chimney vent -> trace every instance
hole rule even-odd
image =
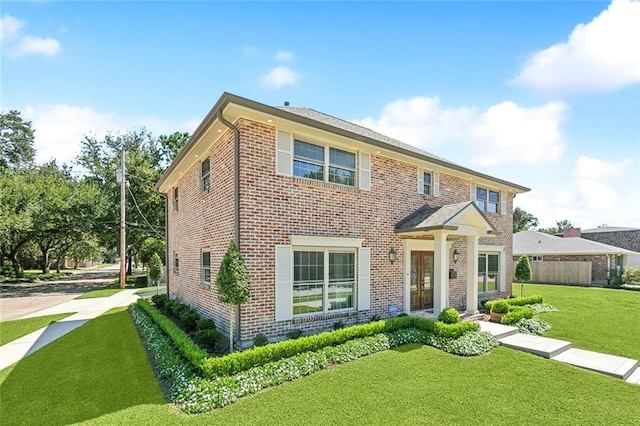
[[[285,101],[284,104],[284,106],[290,106],[290,102],[289,101]]]

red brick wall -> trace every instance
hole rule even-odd
[[[246,344],[258,333],[264,333],[273,339],[294,327],[309,331],[331,328],[334,322],[340,320],[347,324],[368,321],[373,314],[388,317],[388,305],[403,306],[404,255],[401,241],[394,232],[395,224],[426,203],[436,206],[469,200],[469,181],[440,172],[440,197],[434,198],[418,194],[416,188],[416,166],[372,153],[371,192],[275,174],[275,127],[242,119],[235,124],[240,131],[240,248],[248,269],[252,285],[250,302],[241,306],[241,339]],[[364,238],[363,247],[371,247],[371,310],[364,312],[313,317],[311,321],[294,320],[275,322],[275,244],[290,244],[290,235],[305,235],[356,238]],[[180,210],[169,214],[169,253],[178,250],[180,257],[180,273],[171,275],[171,295],[191,304],[204,314],[214,318],[219,329],[228,332],[228,308],[217,301],[215,285],[207,289],[200,284],[200,252],[203,247],[211,247],[213,282],[228,243],[233,237],[233,135],[228,131],[211,150],[211,193],[200,193],[200,163],[196,163],[180,180]],[[458,271],[458,278],[450,281],[450,305],[461,308],[466,307],[466,243],[464,239],[454,242],[450,252],[450,266]],[[486,214],[502,235],[496,238],[481,239],[480,244],[506,245],[511,248],[512,200],[508,193],[508,215]],[[510,250],[507,254],[506,291],[491,297],[510,295],[513,269]],[[390,264],[387,253],[392,246],[397,251],[397,262]],[[454,247],[461,253],[459,262],[454,265],[451,258]]]

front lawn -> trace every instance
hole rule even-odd
[[[281,424],[300,425],[303,418],[303,424],[521,424],[635,424],[640,415],[640,388],[612,378],[502,347],[485,356],[466,358],[451,355],[427,346],[409,345],[338,366],[243,399],[227,407],[203,415],[191,416],[176,413],[172,406],[165,403],[128,312],[120,310],[97,318],[29,356],[16,365],[0,372],[0,410],[3,424],[66,424],[83,421],[87,424]]]
[[[0,322],[0,345],[3,345],[53,323],[73,314],[74,313],[64,313],[58,314],[38,317]]]
[[[560,311],[540,314],[539,318],[552,324],[552,328],[545,336],[571,341],[574,347],[640,360],[640,292],[601,288],[553,285],[527,284],[524,289],[527,295],[539,294],[543,296],[544,302],[556,306]],[[514,284],[514,288],[519,296],[519,284]]]
[[[108,297],[118,293],[123,290],[112,288],[104,288],[106,289],[101,289],[88,292],[81,295],[74,299],[82,299],[97,298]]]

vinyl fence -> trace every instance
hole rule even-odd
[[[587,284],[592,283],[592,262],[588,261],[544,261],[540,262],[531,262],[532,272],[532,282],[545,283]]]

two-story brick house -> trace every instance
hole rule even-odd
[[[296,327],[307,331],[331,328],[336,321],[351,324],[368,321],[372,316],[388,317],[397,313],[433,309],[435,315],[448,306],[475,312],[480,300],[511,295],[512,278],[512,198],[529,188],[476,172],[360,126],[307,108],[269,106],[224,92],[155,187],[167,197],[168,294],[197,308],[202,314],[214,318],[220,330],[228,331],[229,306],[219,303],[214,280],[228,243],[234,238],[246,262],[251,282],[251,299],[236,312],[237,334],[244,345],[260,332],[273,339]]]

